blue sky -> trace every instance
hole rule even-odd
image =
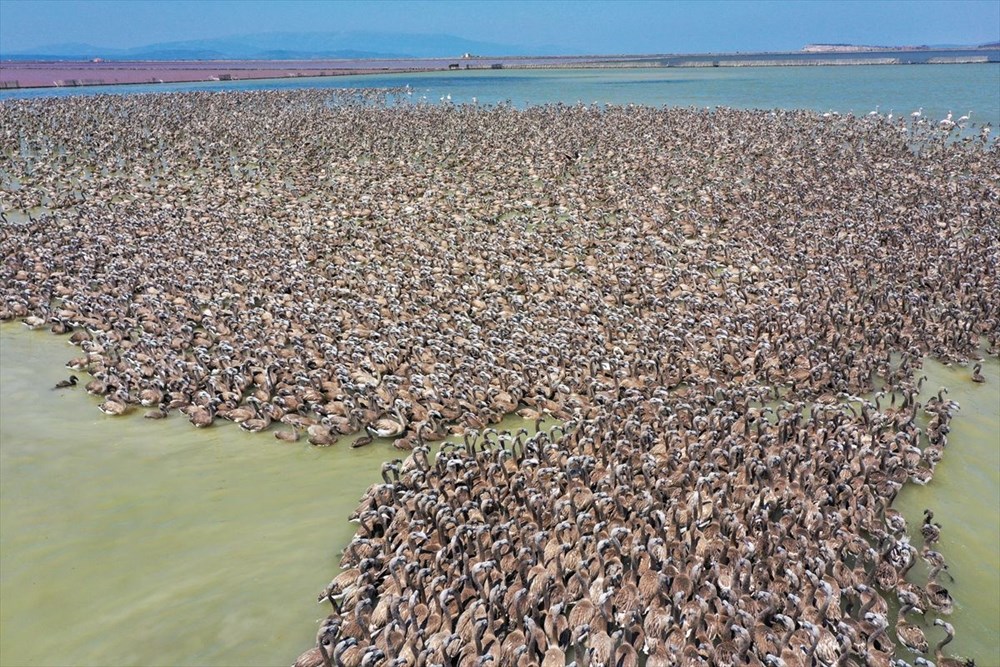
[[[566,53],[674,53],[795,50],[810,42],[836,42],[869,44],[973,44],[1000,40],[1000,0],[764,0],[617,0],[452,0],[343,0],[331,3],[314,0],[0,0],[0,52],[14,52],[57,43],[82,42],[112,48],[126,48],[160,42],[211,38],[263,32],[372,31],[419,33],[445,33],[468,39],[520,46],[556,46]]]

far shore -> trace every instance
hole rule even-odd
[[[623,56],[489,57],[468,55],[456,58],[377,60],[206,60],[151,61],[85,60],[0,60],[0,89],[14,89],[276,79],[415,72],[515,69],[617,68],[828,66],[926,64],[1000,63],[1000,50],[950,50],[946,51],[923,51],[820,53],[813,52]]]

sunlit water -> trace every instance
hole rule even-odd
[[[314,641],[315,620],[326,615],[315,599],[327,579],[336,573],[340,553],[355,529],[347,520],[367,486],[379,480],[380,463],[401,454],[383,440],[355,450],[343,442],[326,449],[280,442],[267,433],[250,435],[231,425],[196,430],[179,413],[159,422],[141,419],[142,410],[117,419],[98,412],[98,400],[78,388],[55,391],[52,384],[70,375],[63,365],[77,350],[47,333],[27,331],[18,323],[0,326],[0,533],[2,564],[0,571],[0,665],[284,665]]]
[[[314,621],[326,614],[315,595],[333,573],[354,528],[346,519],[369,484],[379,481],[379,464],[400,454],[384,441],[353,451],[344,441],[328,449],[279,442],[268,434],[251,435],[229,425],[196,431],[179,414],[158,422],[141,419],[141,410],[122,418],[104,417],[81,388],[53,392],[49,387],[69,374],[62,364],[77,352],[61,339],[8,323],[0,333],[0,665],[284,665],[313,642]],[[973,120],[1000,126],[1000,66],[992,64],[861,67],[461,72],[116,88],[110,92],[303,87],[411,86],[413,100],[494,103],[582,102],[810,109],[862,113],[875,109],[907,113],[920,107],[929,119],[973,111]],[[946,385],[962,407],[953,422],[947,451],[930,486],[907,486],[895,504],[907,515],[917,546],[922,509],[930,507],[943,527],[939,550],[947,556],[955,583],[946,581],[956,600],[956,639],[946,651],[976,658],[978,666],[1000,665],[1000,365],[990,358],[984,366],[985,384],[971,383],[969,368],[926,363],[927,391]],[[933,645],[943,634],[929,623],[925,630]],[[27,91],[4,91],[0,98],[35,96]],[[110,90],[73,89],[73,95]],[[43,95],[67,93],[60,89],[39,91]],[[924,576],[921,562],[913,574]]]
[[[921,108],[923,117],[935,123],[951,111],[956,119],[971,110],[973,124],[990,123],[995,131],[1000,125],[1000,63],[951,65],[881,65],[818,67],[772,67],[457,71],[271,80],[12,90],[0,91],[0,99],[98,94],[126,94],[202,90],[238,90],[410,86],[412,101],[492,104],[506,102],[516,105],[555,103],[641,104],[658,106],[808,109],[823,112],[865,114],[873,110],[906,117]]]
[[[336,567],[355,526],[346,521],[366,487],[378,481],[381,462],[402,454],[384,442],[353,450],[344,441],[326,449],[279,442],[268,434],[249,435],[228,424],[197,431],[179,414],[158,422],[141,419],[142,409],[121,419],[103,416],[83,389],[51,390],[51,385],[69,375],[63,364],[76,350],[48,333],[27,331],[17,323],[0,326],[0,541],[3,567],[0,571],[0,665],[283,665],[313,642],[314,622],[326,614],[314,598]],[[942,385],[951,388],[948,397],[961,403],[944,457],[928,487],[907,486],[895,504],[906,514],[917,546],[922,509],[931,507],[943,528],[938,548],[947,558],[956,583],[946,582],[956,600],[954,653],[975,657],[979,665],[999,665],[1000,533],[1000,363],[991,358],[984,366],[985,384],[972,383],[969,368],[926,363],[925,397]],[[929,617],[926,632],[932,643],[944,636]]]

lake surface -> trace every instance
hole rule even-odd
[[[314,641],[313,621],[326,615],[314,599],[339,564],[339,554],[355,531],[347,518],[368,486],[378,480],[381,463],[400,453],[384,442],[355,450],[342,442],[328,449],[280,442],[268,432],[253,436],[230,424],[195,430],[181,414],[159,421],[143,420],[143,409],[117,419],[97,411],[98,399],[78,389],[55,391],[51,387],[70,373],[63,365],[76,349],[47,333],[26,331],[19,323],[0,326],[0,507],[3,559],[0,590],[0,663],[6,667],[21,665],[283,665]]]
[[[944,649],[946,653],[975,658],[977,666],[1000,665],[1000,500],[1000,361],[994,358],[984,363],[982,370],[987,382],[978,384],[971,381],[971,368],[961,366],[946,366],[931,360],[925,361],[923,371],[916,375],[927,375],[920,400],[924,403],[942,387],[950,389],[945,398],[957,401],[962,406],[951,423],[952,429],[943,459],[937,466],[933,480],[926,486],[906,484],[893,504],[907,519],[911,542],[919,551],[923,544],[920,530],[924,508],[934,511],[934,523],[941,523],[941,540],[934,548],[945,555],[954,583],[945,574],[938,579],[952,594],[956,602],[954,614],[948,619],[956,628],[956,639]],[[926,567],[921,559],[910,579],[922,585],[926,582]],[[940,629],[929,625],[924,629],[932,646],[945,635]],[[934,619],[933,612],[928,612],[927,619]]]
[[[355,529],[346,519],[369,484],[379,481],[380,463],[402,454],[384,442],[353,450],[344,441],[325,449],[279,442],[268,433],[252,435],[228,424],[197,431],[180,415],[154,422],[140,418],[141,410],[120,418],[107,417],[95,409],[99,401],[79,388],[57,391],[49,388],[69,374],[62,366],[75,350],[59,338],[11,323],[0,326],[0,510],[3,562],[0,572],[0,665],[284,665],[313,641],[314,622],[326,615],[314,596],[337,571],[339,556]],[[926,362],[924,400],[944,385],[961,405],[943,458],[929,486],[906,485],[896,504],[909,520],[914,545],[922,544],[919,529],[923,508],[931,508],[943,528],[938,548],[946,557],[955,582],[944,581],[956,600],[956,639],[948,648],[983,665],[999,665],[1000,589],[1000,442],[1000,362],[992,358],[984,365],[985,385],[970,381],[970,368]],[[931,625],[925,629],[932,643],[944,635]],[[914,580],[926,575],[920,562]]]
[[[763,108],[802,108],[825,112],[865,114],[874,110],[906,116],[922,108],[924,117],[935,122],[951,111],[956,119],[972,110],[971,121],[1000,127],[1000,63],[942,65],[864,65],[860,66],[697,68],[512,70],[455,71],[269,80],[59,88],[0,91],[0,99],[102,94],[131,94],[174,91],[368,87],[411,87],[413,101],[440,102],[443,98],[454,103],[509,103],[517,105],[556,103],[640,104],[657,106]]]
[[[314,642],[315,629],[329,608],[316,603],[317,594],[339,570],[340,555],[356,529],[347,519],[370,484],[381,483],[381,463],[406,455],[383,440],[352,450],[349,437],[328,448],[277,441],[271,431],[252,435],[228,423],[197,430],[179,412],[164,420],[144,420],[142,407],[123,417],[108,417],[96,409],[100,402],[81,387],[54,391],[51,386],[71,374],[63,365],[79,350],[47,332],[26,330],[20,323],[0,324],[0,543],[3,566],[0,570],[0,666],[34,665],[250,666],[286,665]],[[498,426],[509,429],[534,426],[513,415]]]
[[[81,388],[54,392],[50,386],[69,375],[63,364],[77,352],[62,339],[13,324],[0,325],[0,600],[0,665],[283,665],[312,643],[316,620],[326,615],[314,597],[336,570],[339,554],[354,531],[346,520],[366,487],[379,480],[380,463],[401,454],[383,442],[353,451],[343,442],[328,449],[278,442],[269,433],[253,436],[229,425],[196,431],[180,414],[159,422],[140,419],[141,411],[119,419],[103,416]],[[973,111],[973,120],[1000,126],[1000,65],[964,65],[463,72],[111,88],[2,92],[0,99],[76,94],[309,87],[411,86],[413,100],[526,104],[564,102],[810,109],[862,113],[875,109],[907,114],[921,107],[929,119]],[[932,484],[906,487],[896,504],[907,516],[917,545],[922,509],[930,507],[943,527],[939,550],[947,556],[954,582],[956,641],[946,648],[977,659],[977,665],[1000,665],[1000,363],[992,358],[984,364],[985,385],[970,382],[970,368],[926,364],[925,397],[945,385],[962,407],[952,424],[949,445]],[[933,644],[942,634],[930,626],[925,629]]]

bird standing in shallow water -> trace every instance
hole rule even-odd
[[[300,439],[299,429],[296,427],[292,427],[291,431],[283,429],[277,430],[273,433],[275,438],[286,442],[296,442]]]
[[[374,441],[374,437],[370,434],[366,434],[359,437],[354,440],[351,444],[351,448],[358,448],[369,445]]]
[[[146,412],[143,416],[146,419],[156,420],[168,417],[168,411],[165,404],[160,404],[160,405]]]
[[[957,657],[945,656],[942,648],[954,639],[954,629],[952,625],[941,619],[935,619],[934,625],[942,627],[947,635],[937,643],[934,650],[936,667],[975,667],[975,661],[972,659]]]
[[[99,407],[102,412],[110,416],[120,416],[126,413],[130,408],[126,394],[122,390],[118,390],[113,396],[107,398]]]

